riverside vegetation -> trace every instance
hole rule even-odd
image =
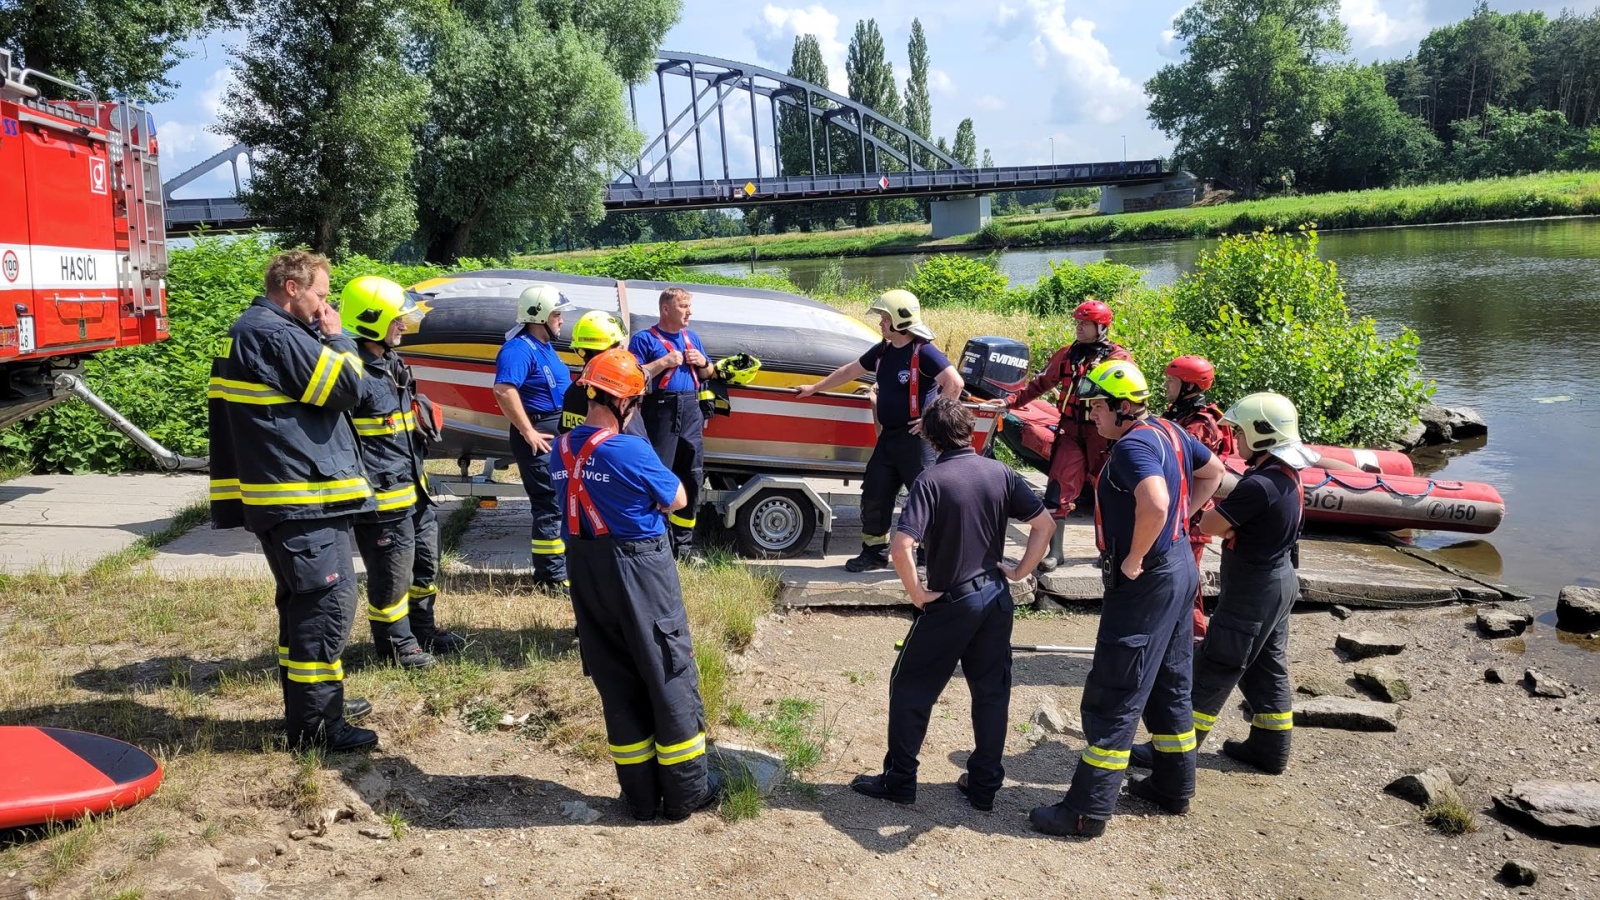
[[[974,335],[1001,335],[1029,341],[1037,367],[1072,337],[1071,309],[1090,296],[1108,301],[1118,313],[1112,336],[1130,349],[1145,372],[1155,375],[1175,356],[1194,352],[1214,361],[1219,373],[1213,397],[1223,404],[1251,391],[1276,390],[1296,400],[1307,439],[1325,443],[1380,445],[1404,432],[1432,391],[1417,362],[1417,337],[1407,329],[1391,337],[1379,334],[1372,319],[1351,315],[1335,262],[1318,258],[1315,229],[1231,236],[1201,255],[1196,270],[1171,287],[1149,288],[1135,269],[1114,263],[1059,263],[1033,285],[1011,285],[990,260],[939,254],[920,263],[903,285],[921,298],[944,349],[955,353]],[[213,350],[230,324],[258,291],[259,274],[275,248],[258,241],[201,237],[194,247],[173,252],[169,288],[170,340],[101,354],[87,362],[85,378],[104,398],[158,440],[182,454],[207,453],[205,392]],[[0,437],[14,469],[46,471],[120,471],[150,467],[150,459],[82,404],[63,403],[8,429]],[[683,250],[672,244],[638,246],[607,255],[542,260],[545,268],[631,280],[686,281],[799,292],[784,276],[733,277],[683,271]],[[358,274],[382,274],[408,284],[444,273],[440,267],[397,265],[354,256],[333,267],[333,291]],[[863,312],[874,291],[834,273],[814,291],[817,298],[853,315]],[[491,265],[468,260],[461,269]]]

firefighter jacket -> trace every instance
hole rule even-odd
[[[1057,351],[1038,375],[1027,384],[1011,401],[1011,406],[1023,406],[1054,388],[1061,387],[1058,407],[1063,419],[1087,422],[1087,407],[1076,396],[1077,381],[1102,362],[1109,359],[1132,361],[1131,355],[1125,348],[1109,341],[1092,343],[1073,343]]]
[[[344,516],[374,510],[372,491],[365,478],[348,414],[360,400],[364,366],[351,339],[341,336],[322,338],[312,328],[264,298],[258,296],[233,325],[214,358],[207,396],[211,438],[210,491],[212,521],[217,528],[243,527],[259,535],[282,521]]]
[[[367,480],[375,493],[376,511],[370,516],[376,520],[386,520],[410,515],[419,499],[426,503],[426,484],[414,388],[408,367],[392,352],[379,357],[364,342],[358,351],[365,370],[360,399],[352,412],[352,419]]]

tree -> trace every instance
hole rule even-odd
[[[978,164],[978,154],[974,126],[971,118],[964,118],[958,125],[954,141],[954,145],[949,154],[964,166],[973,167]]]
[[[586,225],[599,220],[605,183],[636,156],[641,140],[623,105],[624,84],[644,77],[666,30],[677,18],[680,0],[460,0],[438,10],[421,35],[417,54],[430,86],[426,123],[417,130],[418,159],[414,179],[422,223],[421,240],[430,261],[447,262],[465,255],[503,255],[571,221]]]
[[[1422,181],[1431,175],[1442,146],[1426,122],[1401,110],[1398,100],[1386,93],[1384,71],[1378,66],[1347,65],[1331,72],[1334,89],[1320,141],[1322,171],[1311,180],[1313,186],[1326,190],[1351,190]]]
[[[848,96],[887,119],[898,122],[902,114],[900,100],[892,65],[886,58],[884,42],[875,20],[858,21],[847,52],[846,69],[849,82]],[[879,171],[883,167],[870,143],[866,150],[867,168],[863,171]],[[885,140],[889,136],[881,130],[869,125],[867,131]]]
[[[1537,45],[1532,48],[1531,79],[1529,90],[1538,106],[1561,112],[1574,127],[1587,128],[1600,120],[1600,8],[1583,17],[1566,10],[1550,25]]]
[[[1265,187],[1284,184],[1307,162],[1326,97],[1327,55],[1347,50],[1347,32],[1338,17],[1339,0],[1197,0],[1175,21],[1174,30],[1184,44],[1184,61],[1163,67],[1146,85],[1151,121],[1176,142],[1178,162],[1202,178],[1225,182],[1249,198]]]
[[[1494,12],[1481,0],[1470,19],[1432,31],[1421,43],[1416,57],[1430,76],[1435,97],[1433,126],[1442,138],[1454,133],[1453,123],[1462,119],[1478,118],[1483,129],[1485,111],[1491,105],[1518,106],[1516,94],[1529,80],[1528,34],[1540,32],[1546,21],[1542,13],[1505,15]]]
[[[993,158],[989,149],[985,148],[982,154],[982,159],[980,164],[982,168],[992,168],[996,166]]]
[[[103,95],[124,94],[155,101],[170,99],[176,85],[167,78],[169,72],[187,53],[181,46],[185,40],[203,31],[234,24],[249,0],[162,0],[158,2],[129,2],[125,0],[73,0],[69,2],[40,2],[36,0],[0,0],[0,46],[17,52],[13,63],[93,88]]]
[[[931,136],[931,101],[928,82],[929,56],[925,35],[919,19],[913,19],[908,47],[910,75],[906,82],[904,98],[904,120],[907,127],[925,140]],[[926,161],[921,158],[922,154],[918,152],[913,158],[925,165]]]
[[[839,139],[844,133],[838,126],[810,116],[807,110],[782,103],[779,114],[779,139],[783,174],[788,175],[812,175],[835,171],[853,171],[858,164],[851,162],[854,143],[846,139]],[[846,203],[839,201],[774,205],[768,224],[774,232],[784,232],[796,228],[808,232],[820,225],[828,227],[845,212]],[[816,35],[807,34],[796,37],[787,75],[825,89],[829,89],[829,73]],[[820,96],[809,97],[810,104],[819,109],[832,108],[832,102]],[[827,157],[828,142],[824,130],[834,128],[833,159]]]
[[[218,125],[219,131],[254,148],[252,180],[240,200],[293,242],[333,256],[351,252],[384,257],[415,230],[415,203],[407,181],[414,155],[410,131],[421,119],[423,92],[420,81],[406,72],[400,60],[406,10],[383,0],[263,0],[248,32],[248,41],[231,66],[236,84],[228,90]]]
[[[1452,161],[1459,177],[1471,179],[1515,175],[1552,169],[1584,154],[1588,138],[1586,134],[1570,126],[1562,114],[1552,110],[1540,110],[1528,113],[1491,106],[1486,109],[1481,122],[1476,119],[1461,119],[1454,123]]]

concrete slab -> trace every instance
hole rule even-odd
[[[142,537],[159,531],[169,524],[178,511],[206,497],[207,481],[205,475],[171,475],[147,473],[124,475],[66,475],[24,476],[0,485],[0,570],[12,574],[39,571],[63,572],[84,568],[99,559],[127,548]]]

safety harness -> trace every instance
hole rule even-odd
[[[1185,534],[1184,528],[1189,518],[1189,499],[1190,493],[1189,470],[1183,447],[1183,432],[1172,423],[1163,419],[1149,419],[1135,426],[1129,433],[1140,428],[1150,428],[1163,436],[1165,441],[1174,451],[1179,475],[1179,488],[1171,538],[1174,543],[1181,541]],[[1097,549],[1103,554],[1107,551],[1101,510],[1103,505],[1097,502],[1095,506],[1095,528]]]
[[[909,375],[909,414],[911,419],[915,420],[920,418],[920,404],[921,400],[920,383],[920,350],[925,342],[915,338],[912,343],[912,350]]]
[[[1232,429],[1224,424],[1221,411],[1214,405],[1207,402],[1203,393],[1198,393],[1186,398],[1182,398],[1172,404],[1164,418],[1174,421],[1186,430],[1190,430],[1191,426],[1198,426],[1201,433],[1194,436],[1214,453],[1225,457],[1237,455]]]
[[[1297,559],[1298,553],[1297,547],[1299,536],[1303,532],[1304,521],[1305,487],[1298,471],[1285,462],[1267,454],[1271,462],[1264,465],[1257,465],[1247,468],[1244,474],[1249,474],[1274,464],[1277,469],[1290,479],[1296,488],[1298,501],[1296,506],[1297,518],[1294,529],[1296,537],[1293,552]],[[1230,550],[1236,549],[1237,534],[1224,540],[1223,546]]]
[[[1063,418],[1071,415],[1075,421],[1084,421],[1086,417],[1083,404],[1077,396],[1077,385],[1079,380],[1087,376],[1089,372],[1112,355],[1115,345],[1106,341],[1100,341],[1092,345],[1095,349],[1092,354],[1076,364],[1072,362],[1071,348],[1062,363],[1062,376],[1060,383],[1064,385],[1058,404],[1058,410]]]
[[[678,332],[683,343],[681,347],[669,339],[664,332],[660,331],[656,326],[651,326],[650,331],[664,347],[680,352],[686,356],[689,343],[686,330]],[[688,366],[693,381],[694,391],[698,397],[700,389],[700,379],[696,367]],[[662,375],[656,390],[665,390],[674,371],[673,369],[669,369]]]
[[[560,437],[560,453],[568,478],[568,489],[566,507],[566,517],[568,532],[576,538],[582,534],[580,513],[590,522],[591,538],[609,535],[609,529],[588,494],[582,473],[596,449],[617,434],[609,429],[600,429],[594,432],[574,456],[571,446],[571,432]]]

